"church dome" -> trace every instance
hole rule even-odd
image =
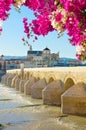
[[[46,47],[44,50],[50,50],[50,49]]]

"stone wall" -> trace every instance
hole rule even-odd
[[[36,79],[40,79],[45,78],[47,83],[51,83],[49,82],[60,79],[64,82],[64,85],[68,79],[72,80],[74,83],[74,84],[78,82],[81,82],[82,81],[86,83],[86,67],[56,67],[54,68],[34,68],[24,69],[24,78],[25,80],[31,78],[31,77],[35,77]],[[7,73],[15,73],[19,75],[21,75],[21,71],[20,69],[17,69],[13,70],[8,70]]]

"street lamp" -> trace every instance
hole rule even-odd
[[[23,79],[24,73],[24,63],[22,63],[20,64],[21,74],[21,79]]]

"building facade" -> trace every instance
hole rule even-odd
[[[53,62],[53,63],[58,61],[59,59],[59,53],[55,54],[57,53],[51,53],[50,49],[46,47],[46,48],[42,50],[44,51],[39,51],[31,50],[27,51],[27,57],[28,61],[33,61],[36,65],[37,66],[42,66],[40,67],[47,66],[51,66],[52,62]]]

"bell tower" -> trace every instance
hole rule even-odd
[[[32,51],[32,46],[30,44],[30,51]]]

